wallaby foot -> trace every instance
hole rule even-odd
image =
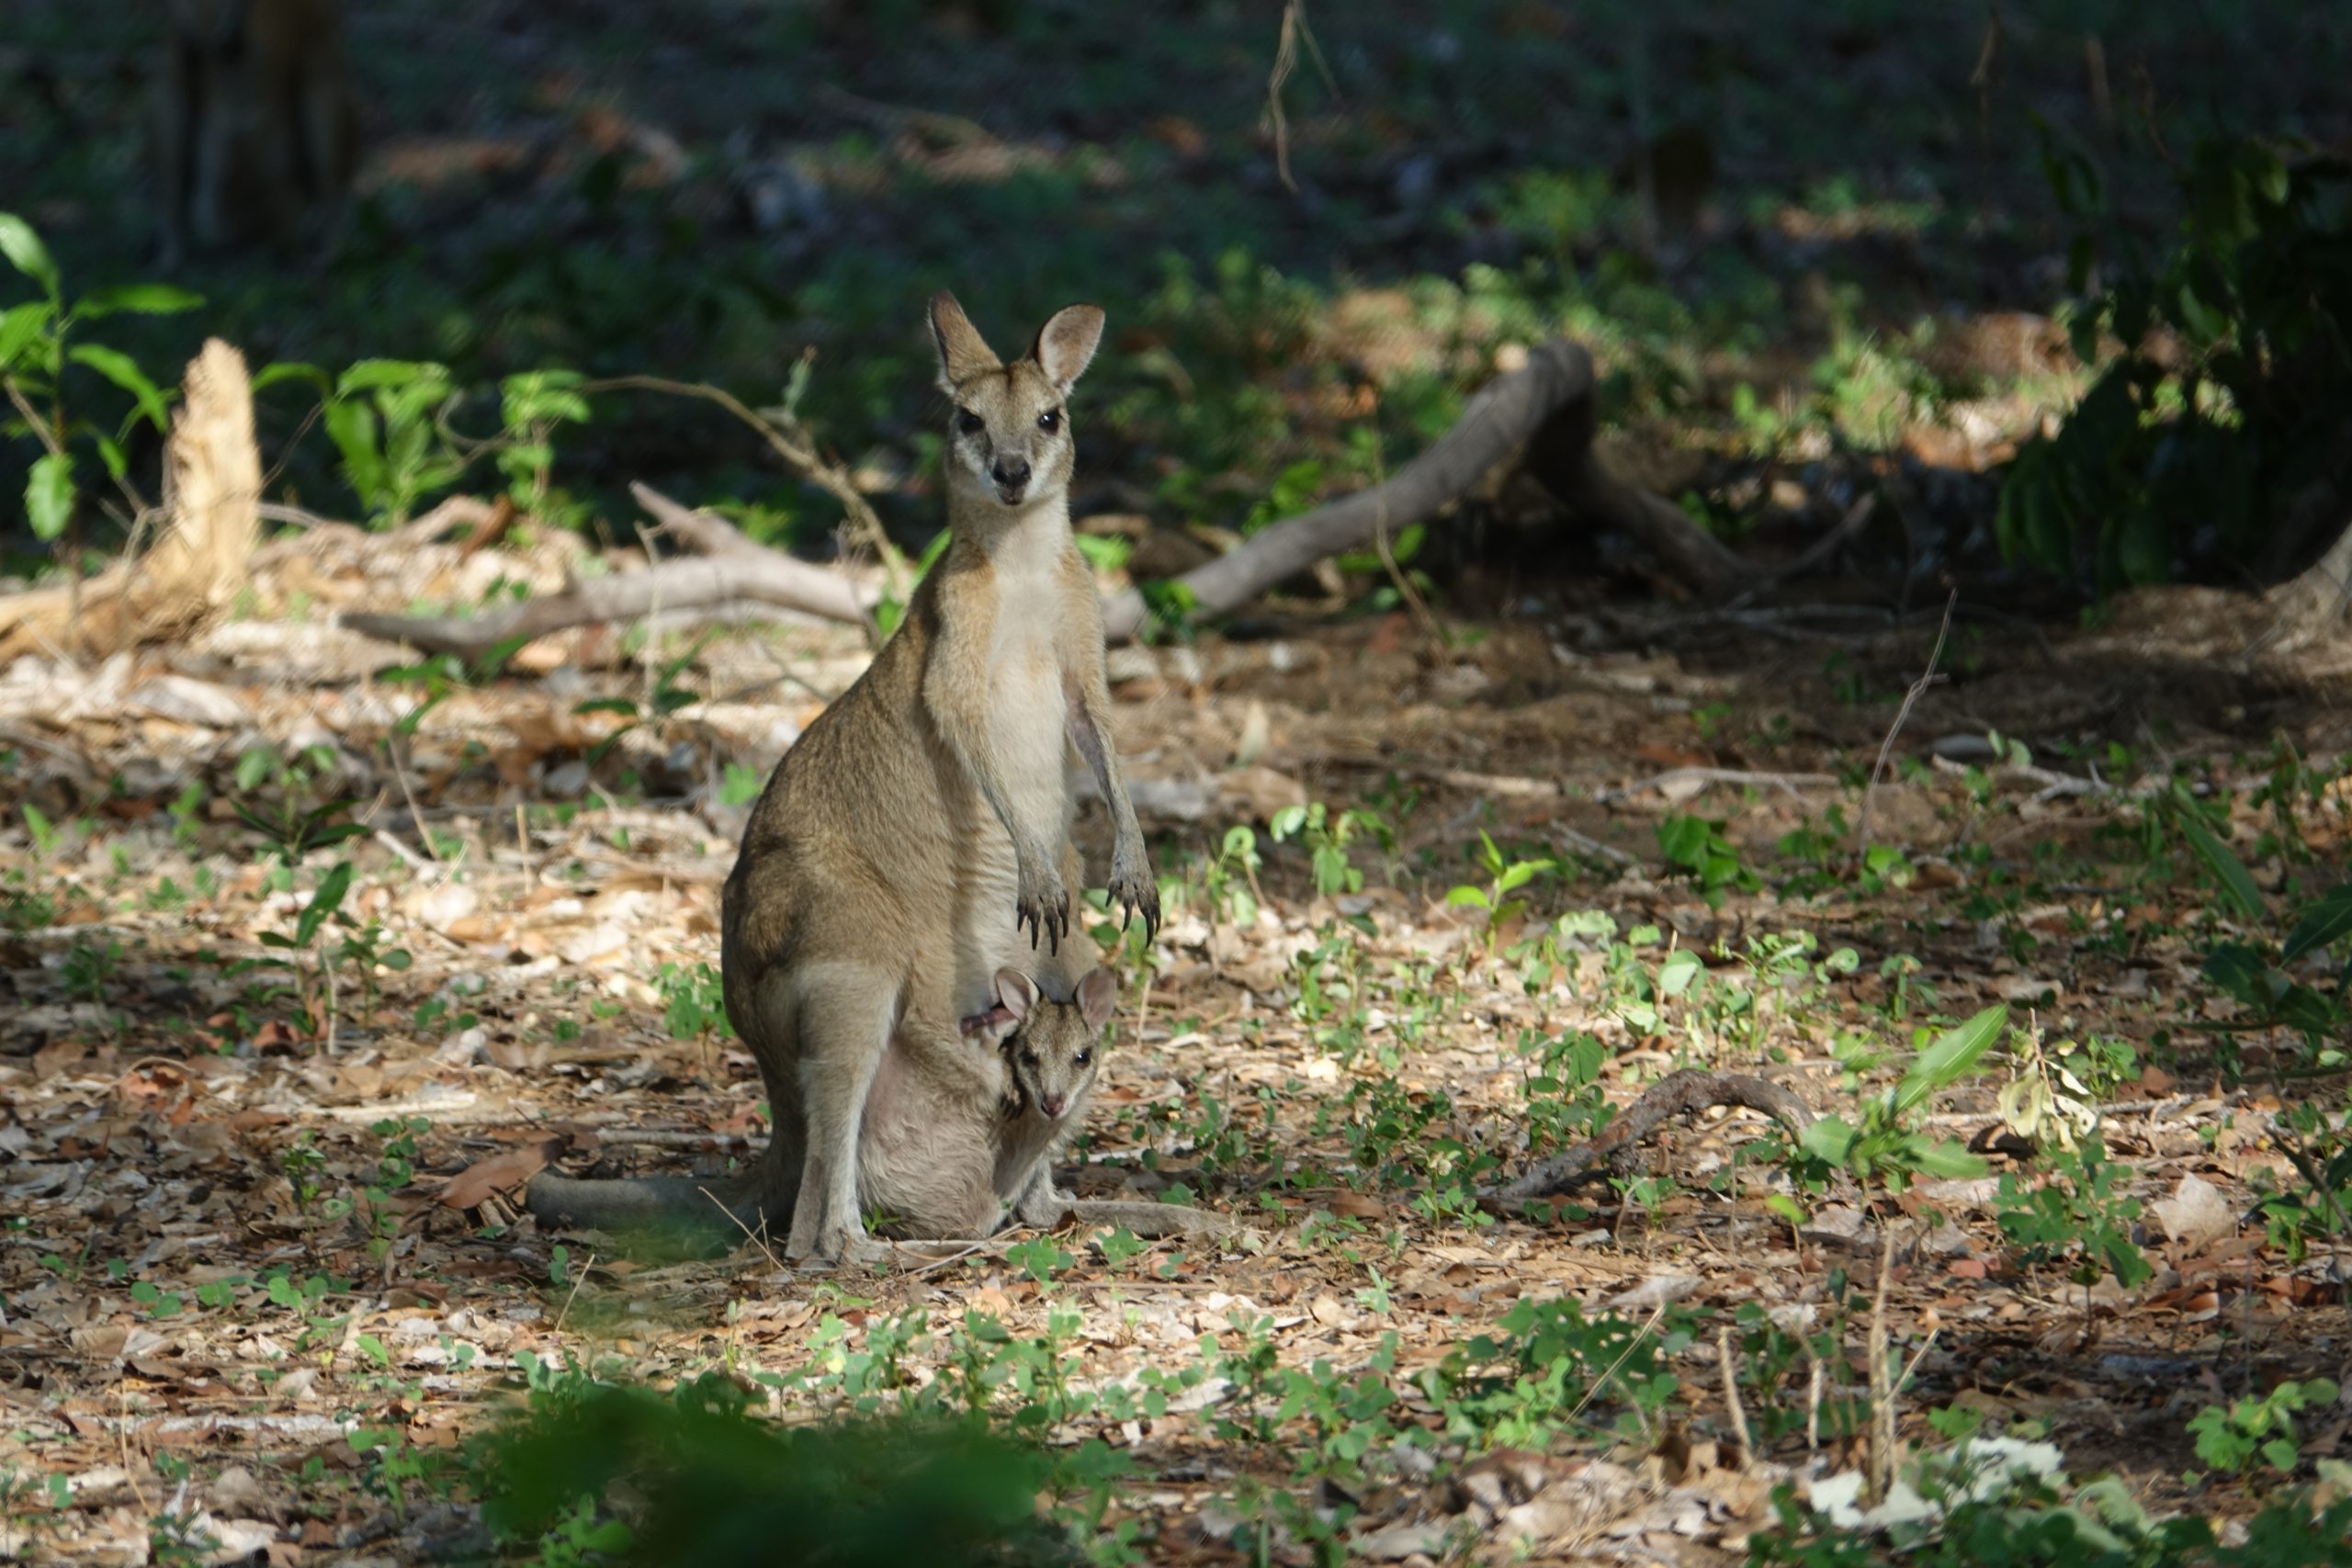
[[[1015,1212],[1021,1224],[1037,1229],[1051,1229],[1059,1225],[1073,1210],[1078,1201],[1073,1194],[1055,1187],[1051,1181],[1042,1178],[1030,1184],[1018,1201]]]

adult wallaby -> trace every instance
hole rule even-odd
[[[1104,315],[1092,305],[1071,305],[1048,319],[1026,356],[1001,363],[948,293],[930,302],[943,388],[953,400],[945,457],[951,542],[865,673],[792,746],[753,810],[722,901],[722,972],[729,1018],[761,1065],[775,1123],[769,1146],[753,1169],[722,1182],[534,1180],[528,1204],[543,1222],[628,1226],[729,1214],[748,1229],[788,1227],[786,1254],[795,1259],[865,1254],[860,1201],[899,1213],[890,1182],[864,1179],[859,1149],[877,1072],[911,1076],[924,1094],[994,1106],[1004,1091],[1004,1062],[962,1037],[960,1022],[995,1005],[997,971],[1025,960],[1062,996],[1094,965],[1091,944],[1069,912],[1084,867],[1070,840],[1069,750],[1090,765],[1112,815],[1114,840],[1107,889],[1125,918],[1159,923],[1158,894],[1112,743],[1101,614],[1091,574],[1072,543],[1067,502],[1074,454],[1065,400],[1099,344]],[[1025,1172],[996,1199],[1016,1200],[1028,1186]]]

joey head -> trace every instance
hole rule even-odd
[[[1108,969],[1097,968],[1087,974],[1066,1001],[1046,996],[1034,979],[1015,968],[1005,968],[996,975],[997,1004],[962,1022],[965,1032],[1002,1052],[1007,1078],[998,1114],[1005,1124],[996,1187],[1013,1193],[1013,1207],[1023,1223],[1042,1226],[1053,1224],[1075,1201],[1053,1187],[1053,1158],[1062,1143],[1082,1124],[1084,1107],[1098,1075],[1104,1030],[1116,1007],[1116,978]]]

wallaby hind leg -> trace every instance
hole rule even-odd
[[[879,1250],[865,1239],[857,1201],[857,1151],[867,1097],[899,1018],[899,985],[894,977],[870,967],[822,962],[808,964],[797,977],[797,1044],[804,1161],[785,1254],[793,1260],[865,1258]]]

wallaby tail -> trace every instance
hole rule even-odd
[[[724,1177],[582,1179],[542,1171],[530,1180],[525,1195],[526,1206],[542,1227],[599,1230],[619,1236],[642,1238],[666,1250],[682,1248],[707,1252],[723,1250],[762,1235],[784,1236],[789,1227],[793,1194],[775,1180],[780,1161],[772,1146],[751,1169]]]

